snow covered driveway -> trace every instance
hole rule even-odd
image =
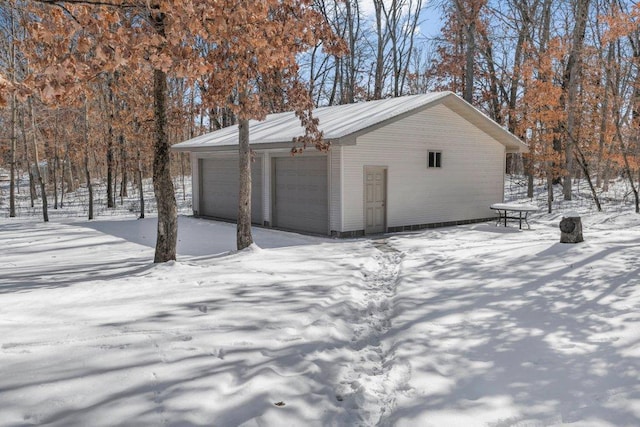
[[[0,219],[0,425],[99,426],[103,425],[334,426],[545,426],[550,425],[611,426],[640,425],[640,220],[633,214],[584,217],[586,242],[579,245],[560,245],[556,217],[538,221],[531,231],[497,228],[490,224],[441,229],[377,240],[333,240],[255,229],[255,240],[262,249],[226,254],[235,240],[233,225],[181,217],[179,262],[153,266],[154,221],[115,219],[90,222],[71,220],[48,224]]]

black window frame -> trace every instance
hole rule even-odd
[[[433,169],[442,168],[442,151],[440,150],[428,150],[427,162],[427,166],[429,169]]]

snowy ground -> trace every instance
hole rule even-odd
[[[609,212],[595,213],[590,204],[579,199],[569,207],[583,215],[585,243],[574,245],[558,244],[561,213],[535,215],[531,230],[498,227],[490,223],[382,236],[375,239],[333,240],[255,228],[256,249],[232,253],[235,236],[234,225],[180,216],[179,262],[152,265],[155,219],[135,220],[135,215],[101,216],[95,221],[59,216],[46,225],[33,218],[0,220],[0,425],[104,426],[109,425],[152,426],[358,426],[640,426],[640,218],[629,205],[610,205]]]

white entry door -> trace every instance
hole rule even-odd
[[[385,167],[380,167],[366,166],[364,170],[365,216],[365,234],[383,233],[386,228],[386,173],[387,171]]]

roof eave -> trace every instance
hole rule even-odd
[[[450,93],[450,95],[440,100],[443,104],[475,125],[480,129],[505,146],[507,153],[525,153],[529,152],[528,146],[517,137],[469,103],[453,93]]]
[[[196,153],[209,152],[227,152],[231,151],[238,152],[238,144],[210,146],[193,146],[186,144],[177,144],[171,147],[171,150],[177,152],[192,152]],[[292,141],[266,142],[258,142],[250,142],[251,148],[256,150],[283,149],[291,149],[295,147]],[[332,146],[345,145],[351,145],[350,138],[332,138],[324,140]],[[354,140],[352,144],[356,144]]]

